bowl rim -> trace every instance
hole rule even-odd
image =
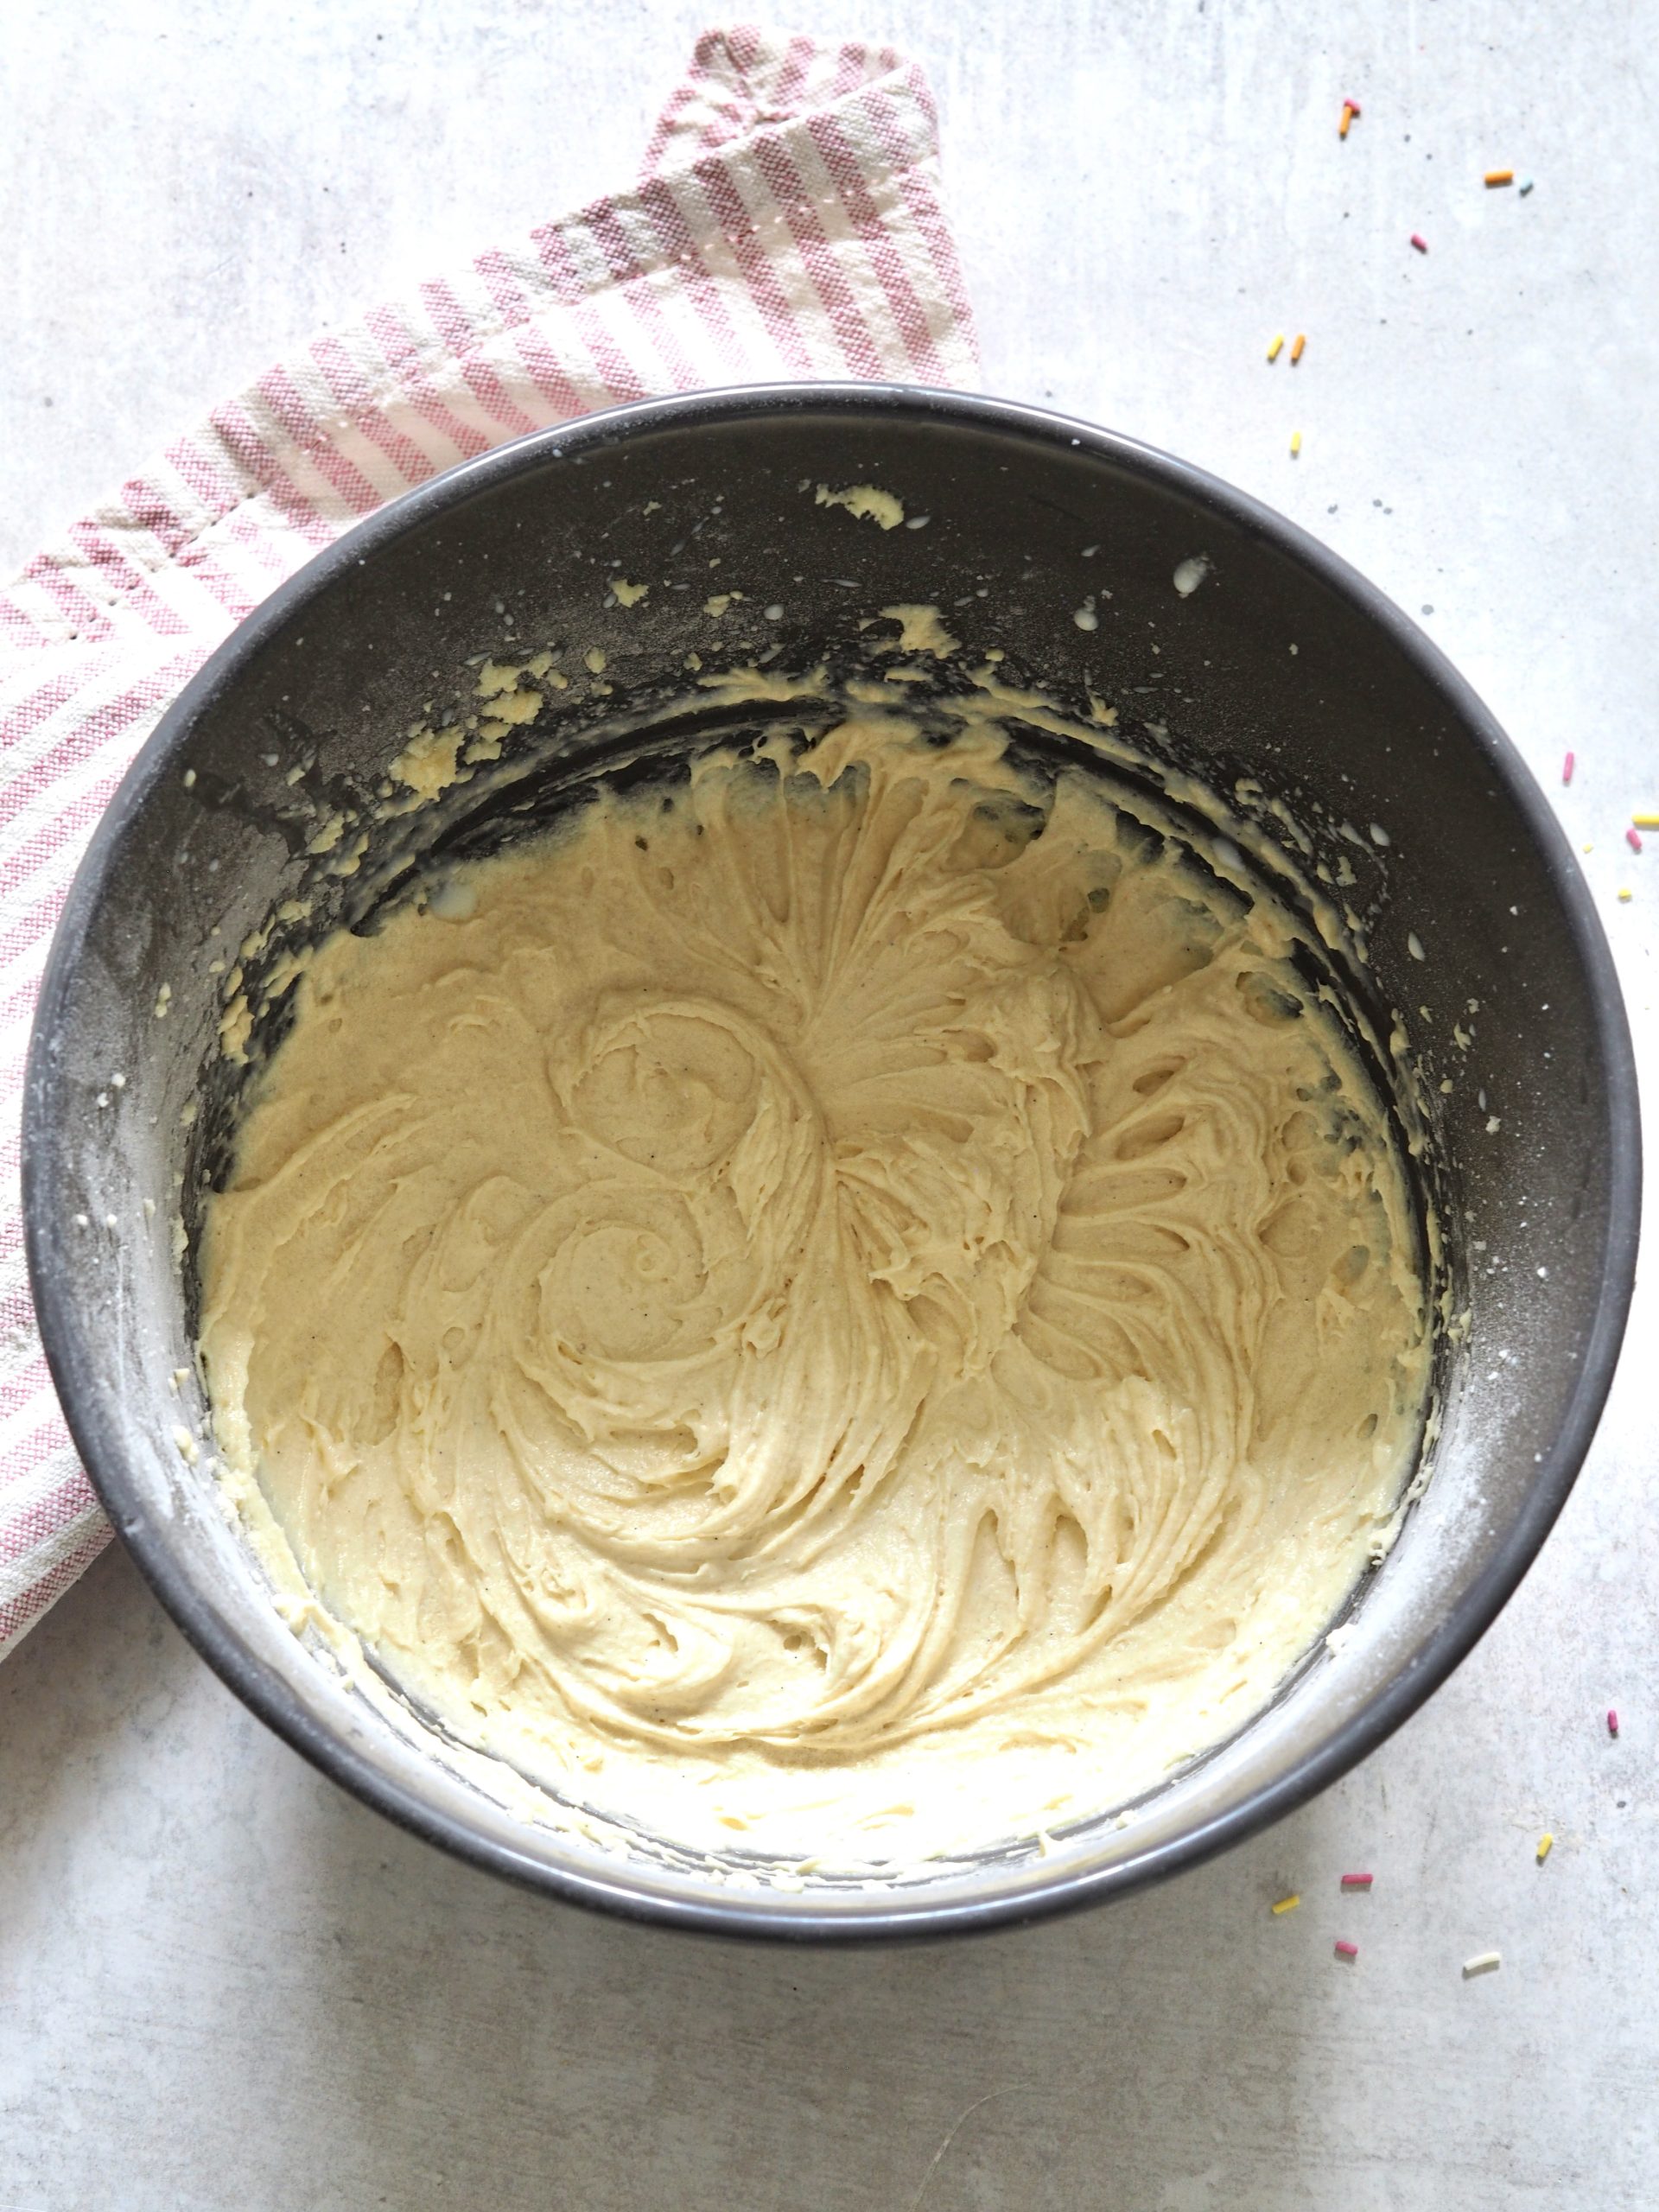
[[[468,1862],[543,1894],[640,1921],[741,1937],[889,1940],[977,1931],[1035,1920],[1142,1888],[1197,1864],[1292,1811],[1375,1750],[1421,1706],[1474,1647],[1517,1587],[1563,1506],[1591,1444],[1614,1374],[1632,1292],[1639,1230],[1641,1145],[1635,1056],[1617,973],[1591,891],[1543,791],[1491,712],[1437,645],[1376,587],[1300,526],[1205,470],[1134,438],[1045,408],[938,387],[845,381],[737,385],[631,401],[514,439],[431,477],[359,519],[277,587],[220,644],[162,715],[89,840],[52,941],[34,1018],[25,1077],[22,1157],[25,1251],[43,1349],[70,1433],[98,1496],[146,1580],[194,1648],[257,1715],[325,1775],[404,1827]],[[99,1362],[82,1322],[55,1192],[65,1177],[66,1128],[54,1102],[57,1076],[44,1041],[63,1019],[81,953],[126,828],[207,705],[254,654],[356,564],[481,492],[556,458],[582,459],[653,428],[824,412],[976,429],[1087,451],[1257,534],[1370,620],[1435,692],[1513,806],[1542,859],[1581,970],[1605,1071],[1605,1108],[1610,1134],[1609,1214],[1596,1306],[1563,1417],[1502,1543],[1404,1667],[1280,1775],[1222,1814],[1103,1869],[1056,1869],[1049,1881],[931,1898],[925,1886],[830,1901],[804,1894],[730,1888],[616,1863],[615,1875],[596,1874],[584,1857],[530,1856],[484,1833],[382,1770],[344,1736],[323,1728],[196,1584],[183,1557],[139,1506],[118,1427],[105,1419],[90,1383]]]

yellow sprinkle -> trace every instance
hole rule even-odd
[[[1594,849],[1592,843],[1586,843],[1582,846],[1581,849],[1586,855],[1592,852]]]
[[[1285,342],[1283,333],[1275,335],[1268,350],[1267,358],[1270,363],[1275,360]]]
[[[1291,360],[1293,365],[1299,361],[1305,349],[1306,342],[1305,335],[1299,334],[1293,344],[1291,351]]]
[[[1639,830],[1649,829],[1659,830],[1659,812],[1640,812],[1632,815],[1632,826]]]
[[[1485,173],[1484,181],[1487,188],[1507,186],[1513,182],[1514,173],[1512,169],[1506,168],[1491,170]]]
[[[1536,1861],[1541,1865],[1547,1859],[1553,1847],[1554,1838],[1552,1833],[1546,1832],[1541,1838],[1536,1847]]]
[[[1274,1916],[1280,1916],[1294,1910],[1300,1905],[1300,1893],[1291,1893],[1272,1904],[1271,1910]]]
[[[1633,895],[1631,890],[1628,887],[1620,887],[1616,894],[1620,902],[1630,902]]]
[[[1289,450],[1293,457],[1299,455],[1301,447],[1301,434],[1299,430],[1292,434]]]

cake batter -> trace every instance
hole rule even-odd
[[[1035,781],[988,728],[943,747],[899,714],[869,711],[814,741],[784,727],[756,755],[711,753],[676,785],[600,794],[542,841],[454,874],[369,938],[337,934],[306,966],[291,1032],[263,1074],[204,1236],[201,1347],[225,1459],[261,1496],[319,1601],[456,1732],[575,1799],[696,1848],[750,1845],[802,1859],[912,1859],[1035,1830],[1120,1802],[1247,1719],[1324,1628],[1388,1530],[1414,1460],[1427,1377],[1425,1311],[1400,1160],[1335,1023],[1292,968],[1289,917],[1195,862],[1156,812],[1092,773]]]

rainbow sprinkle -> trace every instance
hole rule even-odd
[[[1421,234],[1414,232],[1410,235],[1409,244],[1421,253],[1427,254],[1429,251],[1427,244]]]
[[[1289,448],[1292,457],[1299,456],[1301,448],[1301,434],[1299,430],[1293,433]]]
[[[1487,188],[1507,187],[1514,181],[1514,173],[1511,168],[1490,170],[1484,174],[1484,181]]]
[[[1272,1904],[1271,1910],[1274,1916],[1281,1916],[1297,1909],[1301,1901],[1300,1893],[1291,1893],[1282,1897]]]
[[[1536,1863],[1541,1866],[1548,1858],[1553,1847],[1554,1838],[1552,1832],[1546,1832],[1539,1840],[1536,1848]]]
[[[1617,1738],[1619,1732],[1619,1721],[1617,1709],[1609,1708],[1606,1714],[1606,1725],[1610,1737]],[[1626,891],[1619,894],[1624,898],[1630,895]]]
[[[1267,358],[1269,363],[1274,362],[1283,347],[1285,341],[1283,334],[1278,334],[1274,338],[1267,352]]]
[[[1300,361],[1306,346],[1306,341],[1305,335],[1299,334],[1292,346],[1290,358],[1293,365]]]
[[[1571,784],[1573,778],[1575,762],[1575,754],[1571,749],[1565,753],[1561,776],[1561,781],[1564,785]]]
[[[1370,1872],[1352,1872],[1343,1874],[1340,1878],[1340,1886],[1344,1889],[1368,1888],[1373,1885],[1374,1876]]]
[[[1638,811],[1632,814],[1632,825],[1638,830],[1659,830],[1659,812],[1649,812]]]
[[[1344,1940],[1338,1940],[1333,1946],[1336,1955],[1345,1959],[1352,1960],[1357,1957],[1357,1945]]]
[[[1625,829],[1625,841],[1633,850],[1639,853],[1643,850],[1643,839],[1634,826]]]

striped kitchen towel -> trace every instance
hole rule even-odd
[[[0,1193],[0,1655],[3,1655],[96,1556],[109,1532],[65,1432],[40,1346],[26,1281],[17,1186],[21,1091],[31,1009],[54,925],[88,834],[162,710],[207,655],[276,585],[358,517],[445,467],[518,435],[620,400],[677,389],[801,377],[868,377],[971,387],[978,379],[973,328],[938,192],[937,118],[923,74],[894,51],[739,27],[706,33],[651,139],[639,186],[492,251],[272,368],[31,562],[0,597],[0,1099],[5,1181]]]

